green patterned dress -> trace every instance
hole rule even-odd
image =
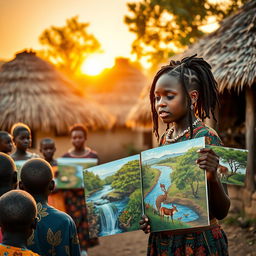
[[[216,219],[211,216],[211,225],[208,227],[198,228],[192,231],[190,230],[177,231],[173,232],[169,231],[161,232],[155,232],[150,234],[148,245],[148,250],[147,255],[150,256],[228,256],[228,245],[227,238],[224,232],[219,225]],[[215,130],[206,126],[201,122],[193,127],[193,138],[204,137],[206,138],[206,145],[222,145],[221,141]],[[180,138],[179,138],[177,142],[188,140],[190,136],[189,132]],[[160,145],[164,145],[168,144],[165,139],[165,134],[163,134],[160,141]]]

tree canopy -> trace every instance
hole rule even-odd
[[[204,34],[201,27],[209,22],[209,17],[214,17],[216,21],[220,21],[233,12],[247,0],[235,0],[214,2],[209,0],[203,0],[199,1],[195,0],[184,0],[180,1],[172,0],[141,0],[140,2],[132,3],[133,2],[127,4],[129,13],[125,17],[124,21],[128,26],[130,31],[135,33],[136,37],[132,45],[132,52],[135,53],[139,61],[142,57],[146,57],[153,65],[158,64],[162,61],[175,54],[177,51],[194,42]]]
[[[199,148],[193,148],[189,150],[188,150],[184,155],[179,157],[175,168],[171,175],[172,181],[176,184],[177,188],[182,190],[186,188],[189,184],[191,191],[194,197],[197,198],[198,196],[199,182],[204,180],[204,173],[195,163],[195,162],[198,158],[198,153],[195,151]]]
[[[115,189],[125,193],[129,194],[133,192],[138,188],[140,188],[140,168],[139,161],[137,160],[132,160],[134,161],[130,161],[122,166],[116,173],[113,178],[113,181],[111,185]]]
[[[45,46],[45,50],[42,51],[42,57],[48,60],[54,64],[59,68],[69,74],[74,74],[81,66],[84,60],[90,55],[100,50],[100,44],[96,38],[91,34],[87,32],[88,26],[89,28],[89,23],[79,22],[77,16],[66,20],[66,25],[59,27],[53,26],[43,31],[39,38],[40,43]]]

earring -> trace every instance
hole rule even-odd
[[[194,106],[195,105],[191,104],[190,109],[193,110],[194,110]]]

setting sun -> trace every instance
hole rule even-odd
[[[113,66],[113,63],[106,58],[107,57],[102,54],[96,54],[87,58],[84,62],[81,67],[81,71],[82,73],[87,75],[94,76],[99,75],[104,69],[109,68]]]

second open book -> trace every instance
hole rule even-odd
[[[199,138],[160,147],[141,152],[140,154],[90,168],[84,171],[84,183],[89,224],[90,228],[90,237],[95,237],[111,235],[139,229],[139,221],[142,215],[146,214],[149,218],[152,232],[181,229],[185,229],[209,225],[208,199],[207,188],[206,175],[205,171],[199,168],[196,162],[199,156],[197,150],[205,147],[205,137]]]

